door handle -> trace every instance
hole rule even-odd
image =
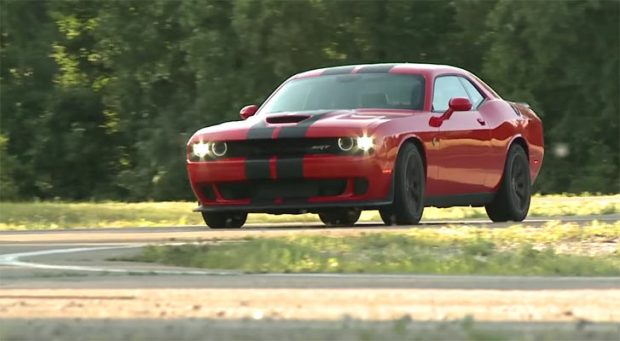
[[[477,118],[477,122],[481,125],[484,125],[482,126],[486,125],[486,121],[482,118]]]

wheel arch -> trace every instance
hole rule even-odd
[[[395,170],[396,162],[400,153],[402,149],[405,144],[409,143],[415,146],[418,150],[422,158],[424,166],[425,178],[427,177],[428,171],[427,172],[428,167],[426,157],[426,153],[423,142],[418,136],[414,135],[407,135],[401,139],[397,147],[396,156],[393,163],[394,166],[393,170]],[[395,189],[395,171],[393,171],[391,175],[390,188],[389,197],[393,200]]]
[[[528,159],[528,163],[529,161],[530,155],[528,143],[522,135],[517,135],[512,138],[512,139],[508,145],[508,147],[506,151],[506,157],[508,157],[508,152],[513,145],[517,145],[521,146],[524,150]]]
[[[422,142],[420,138],[414,135],[413,135],[403,138],[399,146],[397,156],[402,148],[406,143],[410,143],[414,145],[418,150],[422,158],[423,163],[424,167],[425,177],[427,176],[428,172],[428,167],[426,155],[426,151]]]

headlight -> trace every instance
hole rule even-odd
[[[192,145],[192,152],[193,154],[201,159],[205,159],[203,158],[208,155],[210,151],[210,145],[208,142],[206,143],[202,141],[199,142]]]
[[[202,160],[204,160],[207,156],[216,157],[220,157],[224,156],[227,152],[227,143],[222,141],[210,142],[206,142],[201,141],[194,143],[191,148],[192,155]]]
[[[358,148],[363,151],[366,152],[373,148],[374,144],[372,137],[366,136],[359,136],[361,137],[357,137],[356,142],[357,148]]]
[[[211,151],[215,156],[220,157],[224,156],[226,154],[227,150],[227,143],[225,142],[212,142],[211,145]]]
[[[365,136],[351,137],[344,137],[338,138],[337,142],[339,147],[341,151],[346,152],[357,153],[359,152],[370,153],[374,146],[374,139],[371,137],[363,135]]]
[[[338,144],[339,148],[343,151],[349,151],[353,148],[354,144],[354,142],[353,138],[349,137],[338,138]]]

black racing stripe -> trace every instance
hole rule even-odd
[[[361,68],[356,72],[358,73],[388,73],[393,67],[397,65],[398,64],[382,64],[378,65],[373,65],[365,66]]]
[[[324,117],[328,113],[319,113],[312,116],[304,120],[293,126],[282,127],[278,134],[277,138],[304,138],[309,127],[314,123]]]
[[[269,159],[261,158],[248,158],[245,162],[246,177],[248,180],[263,179],[270,179],[271,175],[269,163]],[[266,121],[262,118],[260,118],[259,122],[253,125],[249,130],[246,138],[247,140],[258,139],[271,139],[275,128],[267,127]]]
[[[294,157],[280,158],[276,158],[276,176],[278,179],[283,178],[294,178],[301,179],[304,177],[303,170],[303,155]],[[277,139],[290,138],[305,138],[308,130],[310,126],[328,114],[328,112],[318,113],[305,120],[298,123],[297,125],[289,127],[283,127],[278,134]]]
[[[339,67],[335,67],[327,69],[321,73],[321,76],[326,75],[334,75],[347,74],[351,74],[356,66],[341,66]]]
[[[303,178],[303,156],[299,156],[297,157],[288,158],[282,159],[278,158],[276,161],[276,174],[278,179],[288,178],[287,179],[295,178],[299,179]]]
[[[260,158],[248,158],[245,163],[246,177],[248,180],[267,179],[271,179],[270,163],[270,159]]]
[[[267,127],[266,121],[262,118],[260,118],[259,122],[255,124],[248,130],[247,139],[268,139],[272,138],[272,135],[275,128],[271,127]]]

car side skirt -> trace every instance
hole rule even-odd
[[[457,206],[483,206],[489,203],[494,199],[495,193],[491,192],[486,193],[481,193],[465,194],[442,196],[438,196],[426,197],[424,202],[425,206],[432,206],[441,208]]]

